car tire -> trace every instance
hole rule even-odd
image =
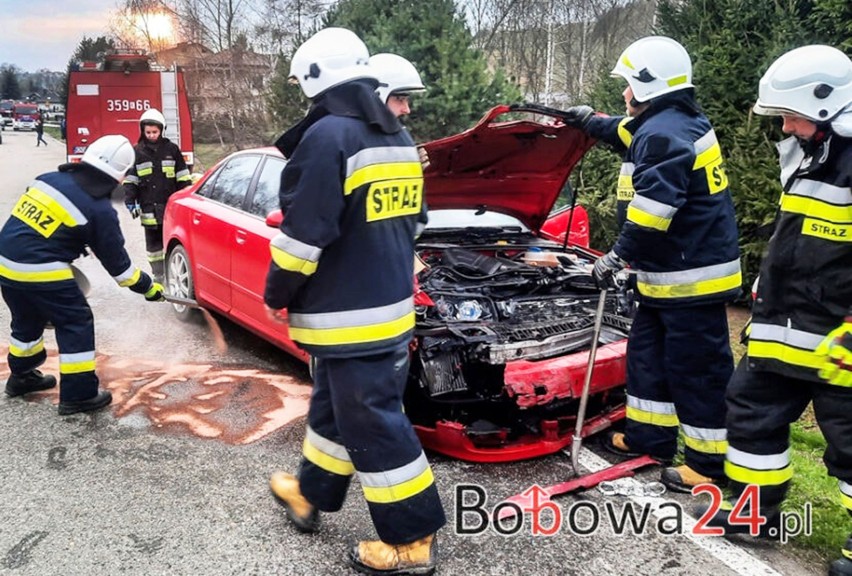
[[[171,295],[183,298],[194,299],[195,296],[191,262],[185,249],[182,245],[177,245],[168,254],[166,265],[166,282],[167,292]],[[178,319],[184,322],[194,321],[198,315],[198,310],[181,304],[172,303],[172,307]]]

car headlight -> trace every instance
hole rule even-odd
[[[488,311],[479,300],[473,299],[464,299],[452,300],[441,297],[435,303],[435,310],[441,319],[447,321],[476,321],[481,319]]]

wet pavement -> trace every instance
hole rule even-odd
[[[322,531],[312,536],[295,533],[268,492],[267,479],[276,469],[298,470],[310,386],[306,366],[225,319],[218,318],[229,349],[218,351],[205,322],[177,322],[169,305],[150,303],[117,285],[91,256],[77,261],[92,283],[89,299],[95,315],[99,373],[103,386],[113,391],[114,403],[102,412],[61,417],[56,412],[57,393],[54,389],[25,399],[0,396],[0,574],[32,576],[110,574],[170,575],[229,574],[335,575],[351,573],[344,560],[348,542],[376,537],[356,481],[341,512],[323,515]],[[535,483],[549,485],[572,477],[569,458],[559,454],[533,461],[499,465],[472,464],[429,455],[450,524],[439,534],[440,574],[693,575],[800,575],[825,573],[824,565],[792,554],[783,545],[666,534],[654,522],[638,533],[621,534],[607,521],[606,506],[641,507],[645,502],[623,496],[605,497],[597,490],[558,499],[566,518],[550,536],[535,535],[530,515],[517,533],[505,536],[492,528],[473,535],[478,514],[455,509],[456,496],[475,484],[488,495],[487,508]],[[49,148],[35,148],[32,134],[5,132],[0,152],[0,212],[3,222],[28,181],[65,160],[59,143],[51,138]],[[129,251],[136,264],[145,265],[143,232],[116,200]],[[0,305],[0,382],[5,381],[9,315]],[[606,465],[592,439],[580,460],[587,470]],[[45,341],[49,356],[43,371],[58,374],[55,337],[47,331]],[[687,510],[693,505],[690,497],[666,494],[662,501]],[[657,469],[639,474],[642,483],[658,479]],[[595,511],[600,513],[598,529],[593,528]]]

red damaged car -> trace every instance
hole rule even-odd
[[[405,410],[427,449],[466,460],[488,462],[519,460],[556,452],[570,444],[585,373],[599,294],[589,270],[597,254],[588,247],[588,217],[581,207],[550,212],[577,161],[595,143],[579,130],[568,127],[534,107],[497,106],[474,127],[460,134],[421,145],[429,223],[417,243],[419,265],[415,303],[417,316]],[[288,338],[286,328],[267,320],[262,299],[270,256],[268,245],[282,219],[278,204],[279,175],[286,162],[274,148],[240,151],[222,160],[191,187],[172,195],[166,211],[164,237],[167,254],[167,283],[171,294],[192,299],[240,324],[299,358],[307,358]],[[609,293],[596,359],[584,436],[604,429],[624,416],[625,358],[630,306],[623,294]],[[185,319],[192,310],[176,304],[177,315]]]

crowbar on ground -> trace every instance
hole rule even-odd
[[[577,477],[554,485],[539,488],[531,487],[519,494],[504,499],[501,503],[511,503],[516,504],[517,508],[513,506],[501,506],[497,516],[498,520],[515,516],[518,511],[531,511],[557,496],[581,490],[592,488],[605,481],[610,481],[635,476],[635,470],[653,465],[659,465],[659,462],[650,456],[644,455],[614,465],[595,473]]]

